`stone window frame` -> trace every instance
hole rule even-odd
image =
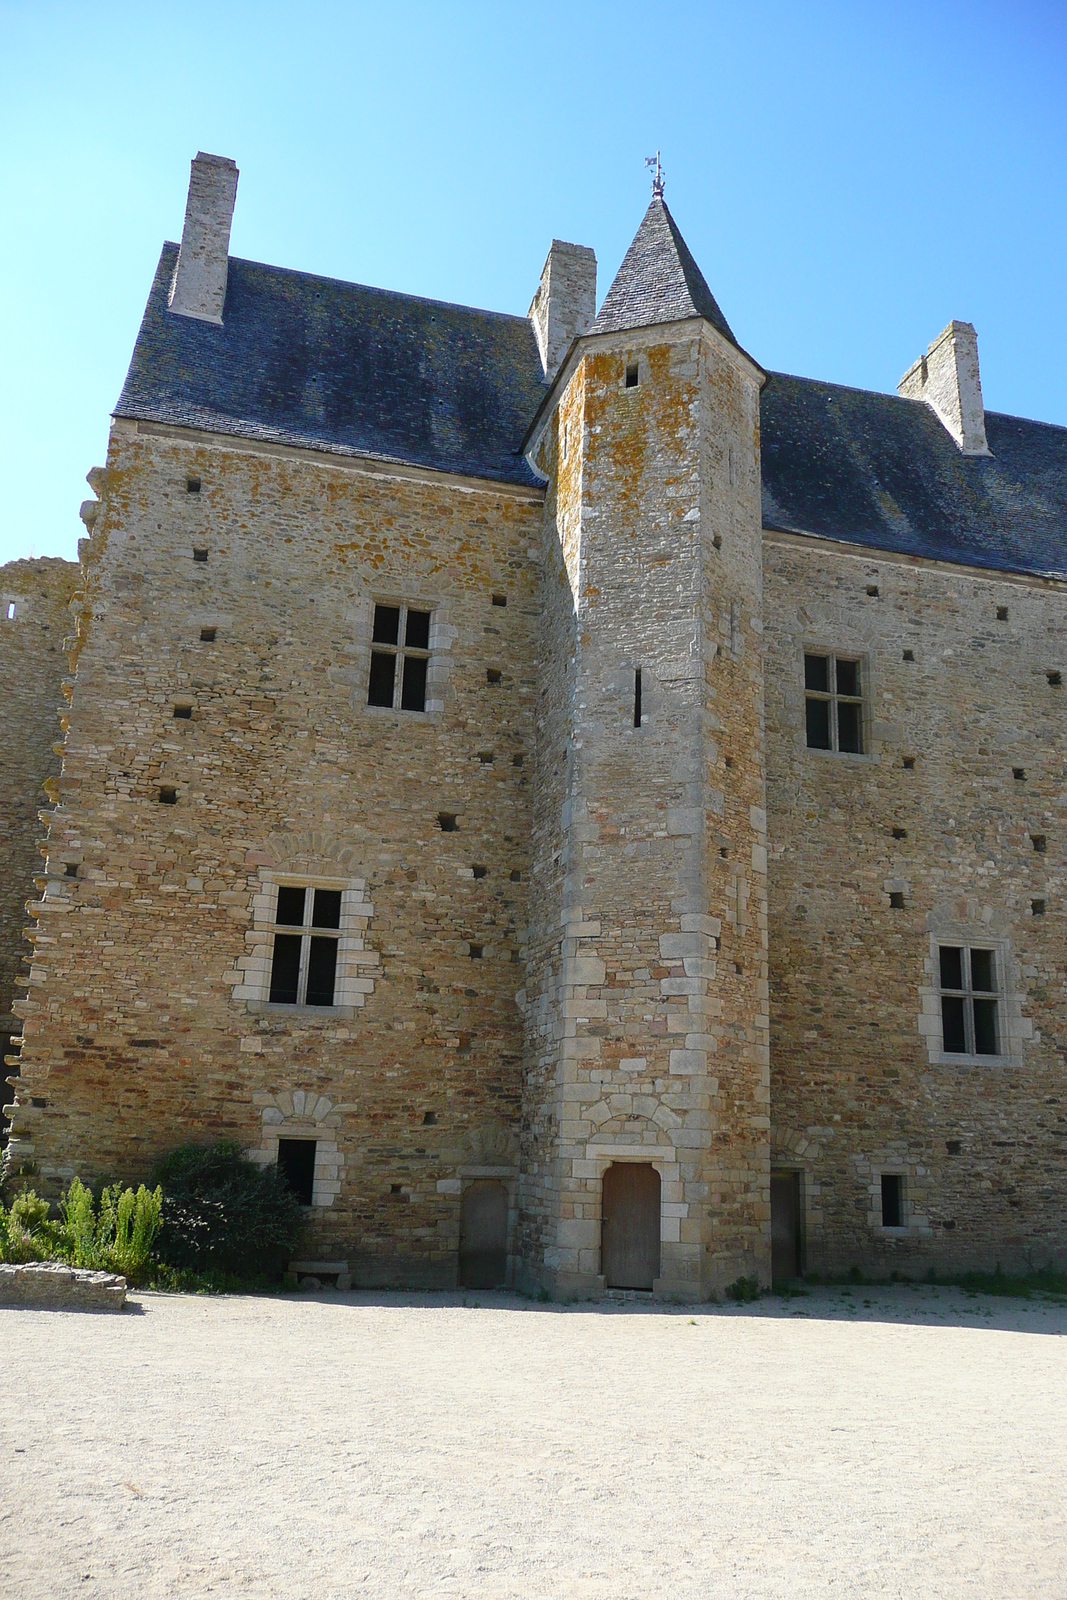
[[[239,979],[232,991],[234,1002],[243,1002],[246,1012],[268,1016],[293,1016],[307,1022],[352,1018],[374,990],[373,973],[379,964],[378,953],[366,947],[365,936],[374,913],[373,905],[366,897],[366,880],[308,871],[260,868],[258,891],[251,896],[252,926],[247,935],[248,953],[238,961]],[[333,1005],[329,1007],[271,1003],[269,997],[278,890],[281,885],[341,890],[341,918]]]
[[[949,921],[934,919],[934,925],[929,932],[928,951],[923,963],[926,981],[919,989],[920,1007],[918,1030],[925,1040],[929,1065],[952,1068],[998,1068],[1023,1065],[1023,1043],[1033,1037],[1032,1023],[1022,1013],[1021,970],[1014,956],[1010,938],[1006,932],[972,920]],[[941,945],[962,946],[993,950],[998,1002],[998,1053],[994,1055],[948,1052],[944,1051],[941,1006],[940,951]]]
[[[801,744],[805,756],[848,762],[869,762],[878,759],[872,749],[874,688],[871,651],[863,646],[852,647],[836,642],[805,640],[800,644],[799,671],[801,714],[800,724]],[[806,659],[809,655],[829,658],[836,663],[837,659],[859,662],[861,694],[857,697],[861,706],[861,733],[864,750],[857,752],[840,750],[836,746],[826,749],[809,746],[807,740],[807,714]],[[835,687],[826,696],[835,706],[838,696]],[[833,734],[836,734],[836,717],[833,717]]]
[[[458,631],[449,622],[450,603],[410,591],[403,592],[376,588],[362,608],[357,624],[355,642],[359,660],[357,684],[353,684],[353,706],[371,718],[394,717],[433,719],[444,711],[452,660],[452,647]],[[430,612],[428,664],[424,710],[420,712],[393,707],[375,706],[367,703],[373,644],[374,609],[377,604]]]
[[[310,1210],[330,1208],[341,1191],[345,1158],[338,1139],[342,1108],[336,1107],[328,1097],[313,1090],[296,1089],[291,1091],[262,1091],[253,1095],[253,1102],[261,1111],[261,1142],[245,1151],[249,1160],[262,1167],[277,1164],[279,1139],[314,1140],[316,1144],[311,1206]]]

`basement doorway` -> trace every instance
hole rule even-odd
[[[506,1282],[507,1254],[508,1197],[505,1185],[495,1180],[476,1180],[463,1190],[461,1206],[459,1261],[459,1283],[461,1287],[483,1289],[503,1286]]]
[[[661,1185],[660,1174],[651,1164],[634,1162],[611,1163],[603,1176],[602,1268],[607,1288],[651,1290],[660,1273],[660,1213]]]
[[[800,1172],[795,1170],[781,1170],[771,1172],[772,1274],[773,1287],[779,1287],[798,1278],[802,1271],[801,1209],[800,1196]]]

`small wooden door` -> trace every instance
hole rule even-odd
[[[799,1171],[780,1171],[771,1173],[772,1281],[774,1285],[781,1285],[797,1278],[801,1270],[800,1205]]]
[[[603,1178],[602,1267],[607,1287],[651,1290],[660,1273],[660,1175],[650,1163],[620,1162],[608,1167]]]
[[[508,1197],[504,1184],[495,1180],[479,1180],[471,1183],[464,1189],[461,1202],[461,1222],[459,1260],[459,1283],[463,1288],[490,1288],[503,1285],[506,1281],[507,1249]]]

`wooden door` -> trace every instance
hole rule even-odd
[[[771,1173],[772,1249],[772,1281],[777,1287],[798,1277],[801,1269],[800,1233],[800,1206],[799,1173],[795,1171],[780,1171]]]
[[[621,1161],[608,1167],[603,1178],[602,1269],[608,1287],[651,1290],[660,1273],[660,1175],[651,1164]]]
[[[508,1197],[504,1184],[495,1180],[479,1180],[469,1184],[462,1194],[459,1263],[459,1283],[464,1288],[490,1288],[503,1285],[506,1281],[507,1249]]]

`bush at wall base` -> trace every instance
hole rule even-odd
[[[153,1174],[163,1194],[162,1223],[153,1252],[157,1260],[176,1272],[232,1276],[249,1279],[280,1274],[295,1250],[303,1225],[303,1211],[283,1175],[274,1166],[260,1167],[247,1160],[238,1144],[226,1140],[209,1146],[183,1146],[167,1155]]]

